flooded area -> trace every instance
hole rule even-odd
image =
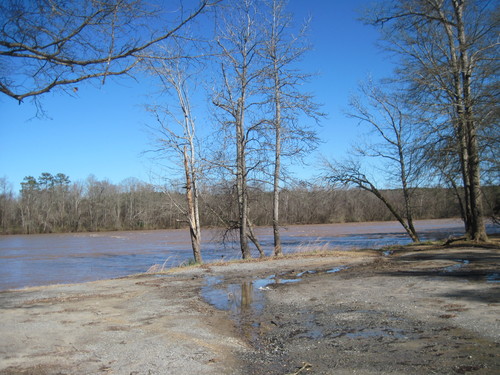
[[[0,237],[0,290],[61,283],[76,283],[123,276],[147,271],[153,264],[159,264],[167,268],[177,266],[192,259],[188,230],[174,230],[86,233],[37,235],[12,235]],[[379,248],[385,245],[410,243],[398,222],[375,222],[321,225],[304,225],[290,226],[282,229],[282,240],[285,253],[305,251],[313,249],[334,250],[347,250],[359,248]],[[240,255],[236,241],[220,244],[221,233],[217,229],[203,230],[203,257],[205,262],[211,262],[223,259],[238,259]],[[423,240],[441,239],[463,234],[463,227],[460,220],[430,220],[417,222],[416,226]],[[267,254],[272,254],[272,228],[257,228],[256,232]],[[491,227],[490,232],[498,229]]]

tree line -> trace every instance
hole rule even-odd
[[[189,227],[181,208],[185,204],[184,192],[170,187],[169,191],[131,177],[117,185],[91,176],[81,182],[71,182],[68,176],[61,173],[54,175],[44,173],[36,179],[30,176],[23,180],[19,194],[15,194],[5,177],[0,180],[0,226],[2,234],[25,234],[133,230],[176,229]],[[293,187],[283,189],[280,195],[280,214],[282,226],[297,224],[324,224],[333,223],[394,220],[393,216],[375,196],[361,189],[334,189],[318,186],[309,186],[300,183]],[[223,184],[218,186],[203,187],[200,196],[200,222],[203,227],[220,227],[237,218],[237,208],[234,203],[234,193]],[[414,210],[416,219],[431,219],[459,217],[460,213],[452,190],[443,188],[422,188],[415,192],[415,205]],[[273,191],[252,185],[249,196],[249,203],[254,225],[263,226],[272,226]],[[488,186],[485,190],[487,212],[488,216],[498,215],[500,206],[500,188]],[[398,208],[404,207],[404,197],[401,190],[388,190],[384,192]]]

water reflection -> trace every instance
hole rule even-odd
[[[260,333],[259,317],[263,310],[265,305],[265,301],[264,288],[257,286],[261,283],[252,281],[246,281],[236,284],[223,284],[223,279],[219,277],[212,277],[210,276],[205,278],[205,285],[202,287],[201,294],[206,301],[221,310],[228,311],[231,315],[240,331],[240,334],[252,343],[256,343],[259,337]]]
[[[223,284],[223,278],[210,276],[205,278],[205,284],[202,288],[201,294],[206,301],[220,310],[224,310],[240,316],[249,313],[253,314],[258,313],[264,308],[264,299],[263,288],[259,282],[250,281],[246,281],[236,284]],[[265,285],[269,285],[268,281]]]
[[[486,281],[489,283],[500,283],[500,274],[498,273],[491,273],[486,276]]]
[[[323,270],[308,270],[297,273],[291,272],[285,272],[280,274],[249,280],[244,280],[238,283],[234,283],[226,282],[222,276],[206,276],[201,291],[201,295],[204,300],[218,309],[228,311],[235,322],[242,336],[257,346],[263,330],[268,329],[262,326],[260,317],[265,309],[266,303],[266,294],[271,292],[273,286],[301,282],[304,276],[308,275],[336,273],[348,268],[344,266],[340,266],[331,269]],[[322,336],[322,331],[317,326],[314,315],[310,315],[310,326],[304,333],[305,336],[313,338]]]
[[[458,259],[453,261],[458,262],[455,264],[444,268],[444,272],[454,272],[459,270],[470,263],[470,261],[465,259]]]
[[[339,272],[348,268],[347,266],[339,266],[341,267],[337,267],[327,270],[326,273],[335,273]]]

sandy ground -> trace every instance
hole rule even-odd
[[[0,293],[0,374],[322,374],[500,374],[500,248],[492,246],[488,248],[453,247],[449,248],[420,247],[410,251],[397,251],[389,257],[373,252],[336,253],[329,256],[311,256],[270,261],[187,268],[169,275],[146,275],[74,285],[47,286]]]

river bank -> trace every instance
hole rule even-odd
[[[390,254],[377,251],[345,252],[293,257],[270,261],[235,263],[180,269],[172,273],[142,275],[80,284],[39,287],[0,292],[0,306],[2,313],[0,353],[0,374],[262,374],[289,374],[306,372],[312,374],[418,374],[427,373],[450,374],[494,374],[500,371],[500,248],[496,245],[485,248],[421,246]]]

